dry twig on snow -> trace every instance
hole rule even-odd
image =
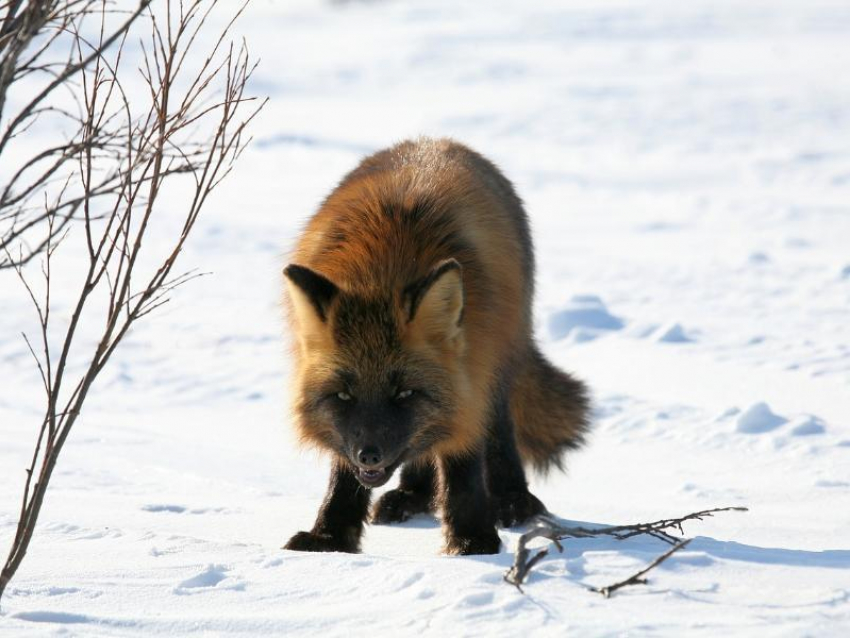
[[[613,584],[599,588],[591,587],[589,589],[594,592],[599,593],[608,598],[615,591],[623,587],[631,585],[647,584],[648,581],[643,576],[666,560],[675,553],[688,545],[692,539],[685,539],[672,547],[666,552],[655,559],[646,567],[638,572],[623,580]]]
[[[627,585],[645,584],[646,580],[642,578],[647,572],[656,567],[673,554],[686,546],[691,539],[683,540],[670,534],[667,530],[676,530],[683,534],[683,523],[690,520],[701,520],[718,512],[735,511],[748,511],[746,507],[723,507],[692,513],[678,518],[664,519],[648,523],[596,528],[573,526],[566,526],[550,515],[542,515],[537,517],[533,528],[521,536],[518,542],[514,563],[504,577],[505,581],[515,586],[522,592],[521,586],[534,566],[549,554],[549,548],[540,549],[535,552],[528,547],[529,543],[538,538],[548,538],[560,552],[564,550],[561,541],[570,538],[583,538],[609,536],[619,540],[623,540],[640,535],[648,535],[674,546],[644,569],[625,580],[610,586],[590,589],[608,597],[614,591]]]

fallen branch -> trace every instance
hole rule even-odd
[[[701,520],[718,512],[735,511],[748,511],[747,507],[726,507],[711,509],[693,513],[677,518],[663,519],[649,523],[640,523],[628,525],[591,528],[576,526],[565,526],[552,516],[547,514],[536,517],[534,527],[519,538],[513,566],[505,573],[504,580],[522,590],[521,586],[534,566],[549,554],[549,548],[544,548],[534,552],[528,547],[529,543],[538,538],[547,538],[555,545],[559,552],[564,550],[560,541],[570,538],[583,538],[607,536],[622,540],[641,535],[647,535],[674,546],[671,550],[633,577],[639,579],[642,575],[662,562],[671,555],[683,547],[681,539],[669,534],[667,530],[676,530],[683,535],[683,523],[690,520]],[[636,584],[635,581],[608,587],[609,593],[627,584]]]
[[[626,586],[633,585],[646,584],[648,580],[642,577],[651,570],[659,565],[675,553],[688,545],[692,539],[685,539],[675,545],[666,552],[655,559],[646,567],[640,571],[626,579],[611,585],[599,588],[589,587],[588,590],[601,594],[607,598],[616,590]]]

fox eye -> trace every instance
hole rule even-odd
[[[344,401],[351,401],[352,397],[351,395],[345,392],[338,392],[336,396],[339,400]]]
[[[414,391],[409,389],[408,390],[404,390],[397,393],[396,398],[396,399],[401,400],[407,399],[408,398],[412,395]]]

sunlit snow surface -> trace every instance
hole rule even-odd
[[[29,554],[2,603],[1,635],[563,635],[850,636],[850,5],[841,1],[614,2],[610,0],[459,3],[443,0],[348,3],[254,1],[238,27],[261,62],[253,88],[273,99],[253,129],[255,142],[204,213],[181,263],[213,273],[178,290],[170,304],[135,329],[100,380],[60,460]],[[612,525],[652,520],[718,506],[747,505],[749,514],[727,513],[685,528],[697,540],[650,575],[648,586],[627,588],[607,601],[585,587],[611,584],[640,568],[666,548],[652,539],[571,541],[536,567],[522,594],[501,580],[520,530],[502,531],[503,553],[494,557],[442,558],[439,522],[425,516],[396,527],[368,528],[363,555],[309,555],[278,549],[293,532],[310,526],[325,489],[327,461],[296,449],[289,431],[285,387],[289,368],[279,303],[285,253],[302,224],[331,187],[363,154],[416,134],[451,135],[493,158],[516,184],[532,219],[538,261],[537,331],[545,353],[590,383],[596,399],[594,435],[586,449],[569,457],[569,474],[532,479],[532,488],[552,510],[569,521]],[[0,271],[0,548],[4,556],[17,522],[24,471],[40,419],[39,379],[19,332],[34,330],[34,314],[15,276]],[[55,291],[57,327],[67,320],[76,286],[70,257],[65,283]],[[73,234],[63,250],[71,254],[82,238]]]

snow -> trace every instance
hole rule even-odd
[[[651,336],[655,341],[671,343],[687,343],[693,340],[679,323],[673,322],[669,322],[656,330]]]
[[[745,412],[738,417],[736,424],[736,428],[738,432],[757,434],[767,432],[787,423],[787,419],[780,416],[772,412],[769,406],[764,402],[759,402],[749,407]]]
[[[850,6],[841,0],[693,1],[602,0],[346,2],[255,0],[238,26],[261,61],[253,88],[273,98],[253,130],[255,141],[200,219],[182,264],[213,273],[181,288],[171,303],[133,331],[95,388],[54,475],[30,553],[2,601],[2,636],[319,635],[680,635],[845,636],[850,632],[850,86]],[[440,557],[440,522],[424,515],[392,527],[369,527],[361,556],[301,554],[278,549],[292,533],[310,526],[325,489],[328,461],[296,447],[288,425],[286,337],[279,304],[284,256],[306,218],[340,177],[366,153],[418,134],[455,136],[496,161],[517,187],[532,217],[538,264],[536,323],[543,352],[590,384],[596,401],[590,445],[568,458],[569,473],[532,478],[532,489],[550,509],[572,523],[615,524],[649,521],[717,506],[747,505],[750,513],[726,513],[684,527],[694,542],[651,573],[647,586],[626,588],[607,600],[586,588],[610,584],[640,569],[666,548],[651,538],[571,540],[538,565],[521,593],[502,581],[520,530],[502,530],[503,552],[495,557]],[[40,417],[39,379],[19,331],[34,332],[35,316],[15,277],[0,271],[0,548],[4,553],[14,532],[24,474]],[[57,328],[67,319],[75,288],[75,259],[68,256],[55,297]],[[32,143],[53,133],[34,128]],[[62,249],[81,246],[78,233]]]
[[[592,295],[575,295],[564,309],[551,313],[549,320],[549,332],[552,338],[557,340],[568,336],[574,341],[588,341],[609,331],[621,330],[624,325],[620,319],[612,315],[598,296]]]

